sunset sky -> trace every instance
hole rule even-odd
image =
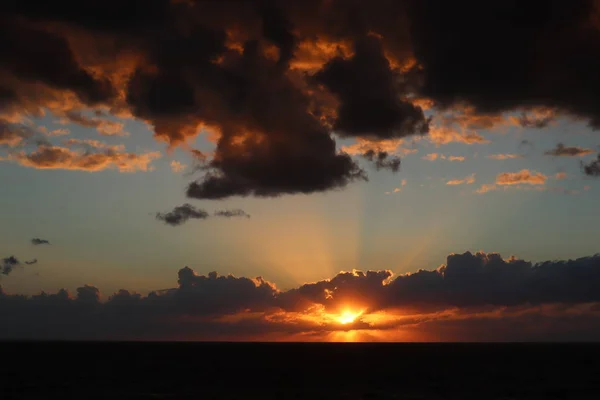
[[[290,0],[286,2],[241,0],[228,2],[163,0],[122,2],[106,1],[0,5],[0,188],[0,312],[10,316],[0,330],[0,338],[59,338],[261,340],[586,340],[600,333],[600,265],[598,232],[600,91],[600,10],[596,1],[550,2],[535,6],[519,2]],[[87,326],[79,333],[67,327],[74,323]]]

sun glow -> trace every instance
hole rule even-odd
[[[356,312],[348,310],[344,310],[337,318],[338,322],[344,325],[349,324],[355,322],[357,318],[361,316],[362,312],[363,311]]]

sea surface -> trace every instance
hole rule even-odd
[[[59,342],[1,342],[0,347],[0,399],[224,399],[475,399],[479,400],[510,399],[600,399],[600,344],[379,344],[183,343]]]

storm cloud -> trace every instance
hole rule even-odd
[[[600,333],[600,254],[573,260],[533,263],[512,257],[505,259],[495,253],[476,253],[450,254],[445,264],[434,270],[423,270],[394,277],[390,270],[341,272],[332,278],[281,291],[263,277],[249,278],[218,274],[198,275],[188,266],[179,270],[177,287],[152,292],[145,296],[123,289],[103,300],[99,289],[90,285],[81,286],[72,297],[66,289],[53,294],[42,293],[31,297],[8,294],[0,289],[0,312],[4,317],[0,338],[122,339],[127,338],[169,339],[176,338],[216,339],[226,337],[241,340],[264,335],[283,338],[306,334],[317,335],[349,330],[386,333],[388,340],[403,340],[393,335],[398,332],[410,332],[425,340],[431,335],[459,340],[515,340],[537,338],[542,340],[547,331],[538,329],[541,320],[557,329],[553,338],[579,340]],[[355,321],[343,327],[335,316],[348,307],[362,312]],[[517,320],[520,325],[518,332],[512,328]],[[81,329],[69,329],[76,323]]]

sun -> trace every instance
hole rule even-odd
[[[339,323],[344,325],[349,324],[355,322],[358,317],[362,314],[362,311],[356,312],[348,310],[346,310],[339,314],[336,319]]]

